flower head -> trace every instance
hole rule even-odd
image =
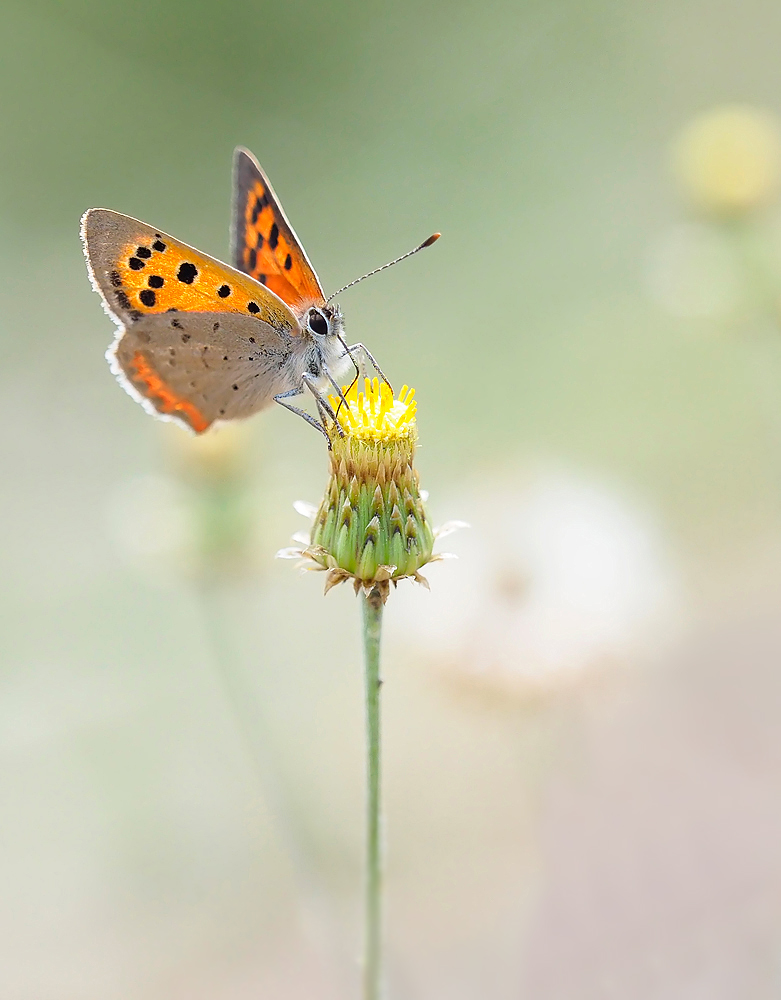
[[[302,557],[307,568],[327,570],[326,590],[351,578],[357,593],[361,588],[368,592],[376,588],[385,600],[391,584],[408,577],[427,585],[419,571],[425,564],[443,557],[432,553],[436,534],[429,522],[413,461],[417,437],[415,391],[404,385],[397,398],[386,383],[366,378],[361,392],[357,382],[343,390],[343,399],[331,395],[329,401],[337,420],[328,422],[326,428],[330,444],[330,478],[322,501],[314,513],[310,535],[305,548],[281,550],[281,557]]]

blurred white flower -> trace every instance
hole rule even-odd
[[[454,671],[454,676],[526,696],[553,690],[589,674],[595,668],[647,656],[674,629],[679,605],[679,585],[655,523],[620,495],[603,485],[585,481],[568,472],[538,474],[525,487],[481,483],[480,492],[458,497],[453,507],[466,513],[472,529],[459,534],[450,546],[462,560],[445,573],[431,572],[431,594],[397,595],[406,606],[388,622],[394,639],[436,664]]]
[[[646,274],[647,288],[652,298],[671,314],[685,318],[717,319],[727,316],[737,308],[744,293],[743,281],[734,246],[726,233],[717,228],[700,223],[682,223],[665,232],[651,249]]]

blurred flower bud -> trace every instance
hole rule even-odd
[[[246,468],[251,432],[247,424],[235,421],[216,425],[203,434],[193,435],[174,423],[161,424],[167,454],[175,471],[188,481],[203,483],[223,483],[243,478]]]
[[[770,202],[776,193],[781,175],[781,131],[775,116],[751,106],[725,105],[700,115],[686,126],[675,143],[672,152],[672,166],[678,181],[685,194],[700,210],[722,216],[734,216],[749,212]]]
[[[167,475],[146,477],[134,482],[123,484],[112,505],[111,520],[114,534],[129,558],[156,573],[175,577],[183,574],[206,583],[243,572],[251,561],[254,529],[251,501],[248,485],[251,430],[244,424],[222,424],[196,437],[172,423],[160,424]]]

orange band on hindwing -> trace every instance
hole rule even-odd
[[[181,397],[170,388],[153,369],[140,350],[134,354],[131,364],[133,369],[131,379],[144,396],[151,400],[160,413],[183,416],[196,433],[201,433],[210,427],[210,421],[205,418],[193,403]]]

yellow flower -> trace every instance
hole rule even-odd
[[[781,175],[781,133],[778,122],[771,114],[751,106],[725,105],[698,116],[683,130],[672,150],[673,169],[683,190],[696,206],[707,212],[719,215],[739,215],[768,203],[776,193]]]
[[[298,509],[314,515],[306,547],[281,550],[280,557],[302,557],[307,568],[327,570],[326,590],[351,578],[356,592],[377,589],[385,601],[391,584],[408,577],[427,586],[419,571],[424,565],[443,557],[432,553],[436,534],[428,520],[418,474],[413,464],[417,435],[415,391],[404,386],[396,399],[387,383],[366,379],[361,392],[357,382],[343,390],[344,401],[333,395],[329,400],[337,419],[326,424],[330,445],[330,478],[321,504],[312,512],[300,504]]]
[[[348,405],[341,404],[340,400],[332,395],[329,400],[345,436],[357,440],[386,442],[404,440],[414,443],[417,438],[415,390],[404,385],[397,400],[388,385],[376,378],[372,381],[365,379],[365,390],[359,393],[357,381],[349,390],[344,389],[344,397]],[[337,433],[331,433],[332,447],[345,439]]]

